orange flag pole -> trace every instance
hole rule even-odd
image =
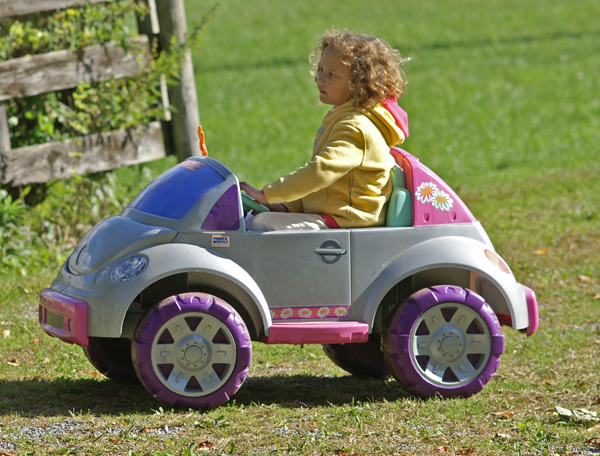
[[[202,156],[208,156],[207,148],[205,142],[205,136],[201,126],[198,126],[197,130],[199,141],[199,146]]]

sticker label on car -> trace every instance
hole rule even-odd
[[[211,246],[214,247],[230,247],[231,243],[230,242],[230,236],[216,235],[212,235],[211,240]]]

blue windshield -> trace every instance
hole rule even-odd
[[[131,202],[128,207],[152,215],[170,219],[181,220],[201,197],[217,185],[222,183],[225,179],[221,174],[207,163],[208,159],[191,158],[166,171],[144,188]]]

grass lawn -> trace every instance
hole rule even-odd
[[[304,1],[296,2],[224,0],[205,35],[205,46],[193,55],[201,118],[210,155],[227,165],[241,179],[260,186],[301,165],[309,158],[314,133],[328,108],[320,104],[306,57],[325,28],[344,28],[384,37],[407,57],[408,92],[399,102],[409,114],[411,136],[403,147],[418,157],[451,185],[482,223],[500,254],[509,262],[518,280],[537,292],[540,315],[540,330],[531,338],[504,327],[505,351],[496,374],[482,392],[468,399],[422,400],[410,396],[394,381],[361,380],[346,374],[326,358],[319,346],[266,346],[255,342],[249,379],[229,403],[209,412],[163,409],[140,385],[122,385],[105,379],[94,370],[78,347],[64,344],[43,335],[37,324],[37,292],[49,284],[58,269],[37,271],[27,277],[0,277],[0,454],[128,454],[153,455],[232,454],[310,454],[337,455],[396,454],[503,455],[600,454],[600,430],[590,430],[595,421],[562,423],[554,412],[554,406],[600,412],[600,77],[600,4],[595,0],[508,0]],[[213,3],[185,0],[189,23],[197,22]],[[124,180],[136,179],[134,171],[123,169],[115,174]],[[156,172],[172,163],[168,160],[153,166]]]

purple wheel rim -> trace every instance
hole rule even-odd
[[[187,293],[169,297],[148,312],[136,329],[132,347],[132,357],[134,366],[139,378],[146,388],[159,400],[168,405],[189,408],[203,408],[216,407],[227,401],[241,386],[247,375],[251,359],[251,343],[246,326],[235,310],[224,301],[211,295],[200,293]]]
[[[472,291],[452,286],[436,286],[416,292],[402,304],[393,316],[385,341],[385,356],[395,378],[410,392],[423,397],[430,397],[437,394],[443,397],[470,396],[480,391],[493,376],[504,348],[504,342],[498,321],[493,311],[481,297]]]

